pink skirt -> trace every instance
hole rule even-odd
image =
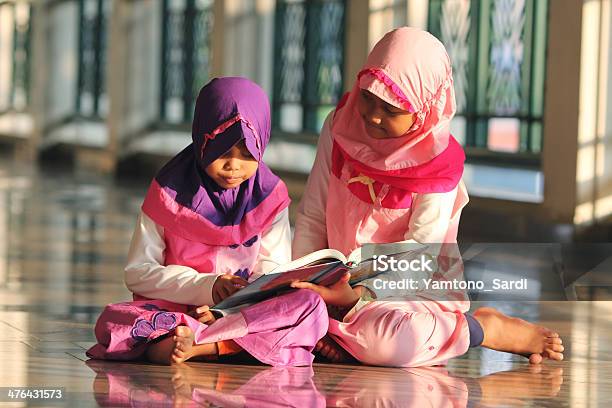
[[[96,359],[121,360],[140,360],[148,345],[160,337],[172,333],[179,326],[189,326],[195,335],[195,344],[211,343],[226,340],[233,340],[246,351],[261,362],[274,366],[300,366],[311,365],[314,358],[312,351],[318,340],[324,336],[327,331],[329,321],[325,305],[319,295],[309,290],[297,290],[244,308],[238,313],[221,318],[210,325],[201,323],[187,314],[189,306],[161,300],[145,300],[111,304],[106,307],[98,319],[95,328],[95,333],[98,343],[87,351],[88,357]]]
[[[464,354],[468,349],[470,340],[469,335],[469,328],[463,311],[470,303],[458,302],[441,302],[422,300],[388,299],[369,303],[342,321],[330,319],[329,332],[334,340],[360,362],[370,365],[400,367],[404,368],[443,365],[450,359]]]

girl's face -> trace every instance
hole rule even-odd
[[[246,146],[244,139],[233,146],[225,153],[210,164],[205,169],[206,174],[210,177],[221,187],[227,189],[236,188],[243,182],[251,177],[256,173],[258,166],[258,161],[251,155]]]
[[[406,134],[414,122],[414,114],[389,104],[372,93],[361,88],[358,100],[358,110],[364,122],[368,135],[376,139],[380,139],[400,137]]]

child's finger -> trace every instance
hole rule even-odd
[[[343,285],[349,282],[351,276],[349,272],[344,273],[341,278],[336,282],[331,286],[339,285]]]
[[[235,276],[234,274],[231,279],[232,283],[236,285],[246,286],[248,285],[248,281],[239,276]]]
[[[224,298],[225,298],[231,295],[232,292],[231,291],[233,287],[233,286],[230,282],[229,285],[225,285],[222,287],[223,297]]]
[[[229,296],[233,294],[241,289],[241,287],[237,287],[233,285],[232,286],[227,288],[228,297]]]
[[[203,314],[202,314],[198,320],[202,323],[207,323],[214,319],[214,318],[212,314],[213,313],[207,312]]]
[[[222,300],[226,297],[224,289],[224,286],[220,285],[218,288],[217,287],[213,296],[214,298],[215,294],[218,300],[215,300],[215,302],[218,302]]]
[[[209,310],[209,306],[203,305],[205,306],[201,306],[196,309],[196,312],[200,314],[203,313],[204,313]]]
[[[322,288],[318,285],[307,282],[296,281],[291,283],[291,287],[293,288],[304,289],[309,289],[314,291],[320,294],[322,290]]]
[[[227,287],[228,291],[228,296],[233,294],[243,288],[243,286],[237,286],[236,284],[232,283]]]

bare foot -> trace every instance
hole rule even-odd
[[[218,352],[216,343],[210,343],[198,345],[194,344],[194,335],[191,329],[186,326],[178,326],[173,336],[166,338],[159,342],[155,343],[148,347],[146,354],[149,360],[155,363],[167,365],[174,364],[179,364],[195,357],[216,357]]]
[[[535,364],[541,363],[543,359],[547,358],[559,361],[563,360],[563,354],[564,348],[559,334],[544,327],[533,324],[521,319],[508,316],[493,308],[484,307],[476,310],[474,316],[482,326],[484,333],[484,339],[481,346],[496,350],[522,355],[529,358],[530,363]]]
[[[330,361],[334,363],[341,363],[356,362],[356,360],[340,346],[330,337],[326,335],[322,339],[318,341],[315,347],[315,352],[324,357]]]

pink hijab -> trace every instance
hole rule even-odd
[[[336,110],[331,129],[334,142],[332,171],[337,174],[346,160],[355,171],[396,190],[393,195],[403,195],[407,192],[424,193],[453,191],[461,179],[465,157],[463,150],[456,140],[450,135],[450,122],[456,111],[451,64],[450,59],[442,43],[429,33],[415,28],[403,27],[388,33],[374,46],[351,92],[345,95]],[[415,114],[415,123],[403,137],[380,140],[368,136],[357,108],[360,89],[366,89],[390,104]],[[348,186],[355,194],[367,201],[369,197],[366,186],[358,182]],[[393,202],[397,203],[398,197]]]

